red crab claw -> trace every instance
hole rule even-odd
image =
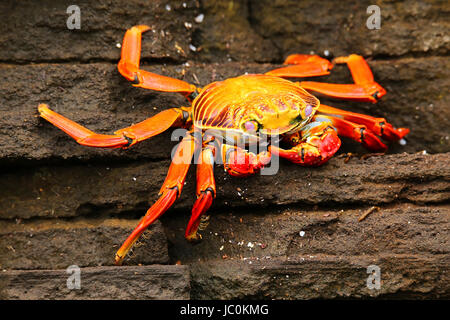
[[[337,151],[340,148],[341,142],[335,130],[331,128],[326,128],[322,135],[314,135],[290,149],[286,150],[272,145],[270,149],[273,155],[277,155],[294,163],[306,166],[318,166],[329,160]]]
[[[270,162],[271,158],[270,152],[263,152],[256,154],[247,151],[241,148],[224,144],[222,147],[222,154],[224,166],[225,170],[232,176],[245,177],[256,173]]]

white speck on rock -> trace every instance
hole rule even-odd
[[[197,49],[194,45],[190,44],[189,45],[189,49],[194,52],[198,50]]]
[[[168,3],[165,7],[165,8],[167,11],[171,11],[172,8],[171,7]]]
[[[400,141],[399,139],[399,144],[403,146],[407,144],[407,141],[405,139],[401,139]]]
[[[204,19],[204,14],[200,14],[194,18],[194,21],[197,23],[202,23]]]
[[[304,231],[300,231],[299,234],[301,237],[305,236],[305,232]]]

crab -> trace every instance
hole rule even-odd
[[[159,198],[149,209],[115,255],[115,264],[120,265],[132,247],[147,228],[171,207],[182,191],[186,175],[193,159],[197,155],[197,196],[184,237],[190,241],[201,240],[199,231],[210,218],[206,213],[216,196],[216,186],[213,172],[215,164],[221,163],[230,175],[245,177],[257,173],[267,166],[273,157],[280,157],[303,166],[318,166],[324,164],[337,152],[341,145],[340,136],[347,137],[359,142],[370,151],[385,152],[388,146],[380,139],[390,142],[402,140],[409,130],[405,128],[395,128],[384,119],[342,110],[322,104],[312,93],[339,99],[376,103],[386,92],[374,79],[372,72],[362,56],[353,54],[330,61],[317,55],[295,54],[288,56],[283,67],[261,74],[248,74],[211,83],[200,89],[184,81],[156,74],[140,69],[141,34],[151,28],[145,25],[138,25],[127,30],[124,36],[118,70],[133,86],[164,92],[181,93],[191,105],[167,109],[141,122],[119,130],[109,135],[97,134],[51,110],[46,104],[39,104],[38,109],[40,116],[68,134],[83,146],[107,148],[128,148],[139,142],[159,134],[171,128],[182,128],[186,130],[173,155],[167,176],[159,192]],[[335,84],[310,81],[292,82],[287,78],[302,78],[328,75],[335,64],[346,64],[350,70],[354,83],[348,84]],[[259,152],[251,152],[248,148],[263,141],[268,141],[266,148]]]

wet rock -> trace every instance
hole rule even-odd
[[[0,5],[0,27],[3,32],[0,36],[0,60],[9,62],[80,61],[118,60],[120,56],[120,47],[116,46],[121,43],[126,29],[138,24],[147,24],[153,28],[144,35],[142,59],[157,59],[173,61],[182,61],[186,59],[189,53],[192,30],[185,29],[184,22],[192,22],[198,11],[196,1],[185,1],[188,5],[184,8],[181,3],[176,1],[151,1],[133,0],[124,2],[120,1],[79,1],[75,4],[80,8],[81,29],[70,30],[67,26],[67,21],[70,15],[66,11],[70,4],[59,1],[47,0],[43,1],[3,1]],[[173,8],[169,13],[165,8],[168,4]]]
[[[165,300],[184,299],[189,299],[190,286],[188,269],[184,266],[153,265],[138,267],[112,267],[80,268],[80,289],[68,289],[68,278],[74,273],[68,273],[64,270],[53,270],[5,271],[0,273],[0,298],[5,299],[24,299],[28,300],[43,299],[47,300],[62,299],[72,300],[77,299],[108,299],[112,300],[139,299]]]
[[[252,27],[252,13],[250,9],[248,1],[203,1],[201,10],[205,13],[205,19],[201,26],[198,27],[193,36],[194,43],[197,43],[200,50],[197,54],[198,58],[204,61],[250,61],[263,62],[278,61],[280,58],[278,49],[271,40],[263,37]]]
[[[450,10],[449,4],[441,1],[379,1],[375,4],[380,8],[381,20],[380,29],[368,29],[366,23],[371,14],[367,13],[367,8],[375,3],[367,0],[363,1],[350,1],[343,5],[339,5],[334,1],[304,1],[300,2],[293,0],[284,1],[258,0],[249,0],[251,27],[265,39],[270,39],[275,47],[284,55],[292,53],[308,53],[313,52],[321,54],[326,50],[337,56],[355,52],[367,56],[396,57],[414,54],[419,55],[425,54],[442,55],[448,54],[450,47],[450,39],[448,35],[450,28],[450,23],[446,17]]]
[[[273,205],[305,204],[310,205],[377,205],[403,201],[415,203],[441,203],[447,201],[450,197],[449,181],[450,173],[448,165],[449,154],[426,155],[418,154],[402,154],[371,158],[364,160],[352,159],[346,163],[344,158],[333,158],[324,166],[317,168],[303,168],[285,161],[280,161],[280,168],[276,175],[263,176],[257,175],[245,179],[229,177],[219,165],[216,170],[217,196],[215,203],[216,208],[227,207],[241,208],[247,206],[267,207]],[[157,200],[157,195],[166,175],[169,161],[153,163],[139,163],[123,165],[85,165],[27,168],[14,173],[5,173],[0,175],[2,218],[7,219],[41,217],[65,217],[109,215],[138,217],[144,214],[151,202]],[[195,198],[195,173],[193,169],[188,176],[180,200],[175,203],[174,208],[189,212]],[[238,187],[242,189],[242,193],[235,191]]]
[[[50,220],[28,223],[1,223],[0,238],[0,269],[55,269],[66,268],[71,265],[76,265],[80,267],[113,265],[115,253],[137,224],[139,220],[108,219],[103,221],[96,219],[82,220],[69,222]],[[161,223],[159,222],[151,226],[140,240],[139,248],[136,248],[127,260],[127,264],[165,264],[169,262],[166,237],[163,231]]]
[[[424,256],[379,255],[375,257],[359,256],[337,256],[318,255],[314,256],[300,256],[290,260],[278,259],[250,262],[252,261],[215,261],[192,265],[192,281],[191,298],[196,299],[305,299],[362,298],[376,297],[381,298],[407,298],[411,299],[436,298],[446,299],[449,295],[448,259],[441,256],[423,257]],[[376,265],[380,268],[381,281],[379,291],[375,288],[371,289],[367,286],[368,272],[368,267]]]
[[[170,249],[171,258],[184,264],[202,265],[202,261],[221,260],[224,254],[227,259],[254,262],[275,259],[290,259],[301,256],[306,257],[310,255],[323,255],[340,257],[357,256],[375,257],[384,254],[437,256],[448,257],[450,250],[450,240],[446,232],[450,227],[450,207],[446,205],[427,206],[406,204],[398,204],[380,207],[361,222],[359,218],[371,207],[363,206],[359,209],[345,207],[329,208],[317,208],[293,206],[282,207],[277,211],[270,208],[249,207],[245,213],[227,210],[211,213],[209,226],[202,234],[204,241],[194,247],[183,239],[183,233],[178,231],[184,227],[185,222],[179,216],[162,218],[171,244]]]

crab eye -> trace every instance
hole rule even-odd
[[[305,109],[304,111],[305,117],[309,117],[311,114],[313,110],[313,109],[312,105],[308,104]]]
[[[259,126],[257,122],[252,120],[248,121],[247,121],[243,124],[243,128],[248,132],[255,132],[257,131]]]

